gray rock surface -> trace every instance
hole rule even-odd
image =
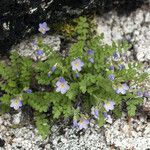
[[[18,124],[19,124],[21,120],[22,112],[21,111],[18,113],[13,115],[12,118],[12,123],[17,125]]]
[[[128,122],[124,117],[115,121],[112,125],[106,124],[101,129],[97,126],[94,120],[92,120],[88,129],[81,131],[71,126],[55,125],[52,128],[52,133],[50,137],[44,140],[38,134],[38,132],[33,125],[28,125],[24,127],[14,127],[14,125],[11,121],[11,117],[8,113],[4,115],[0,116],[0,120],[3,120],[0,129],[0,139],[4,140],[5,144],[3,148],[0,148],[0,150],[20,150],[18,149],[25,150],[108,150],[113,149],[118,150],[132,149],[139,150],[145,150],[150,148],[150,123],[145,115],[137,119],[136,118],[132,119]],[[63,132],[64,133],[60,132],[60,128],[62,128]]]
[[[21,149],[30,150],[39,150],[42,149],[38,146],[43,143],[43,141],[42,137],[37,134],[37,131],[34,126],[30,125],[23,127],[16,126],[16,122],[12,121],[10,121],[14,119],[14,116],[10,117],[12,116],[10,114],[7,114],[0,116],[0,120],[2,120],[2,122],[0,126],[0,139],[4,140],[5,142],[5,144],[3,148],[0,147],[0,150],[17,150]]]
[[[149,137],[150,129],[150,123],[147,122],[146,118],[141,117],[140,119],[131,119],[130,122],[128,122],[123,118],[117,120],[112,124],[114,125],[107,126],[105,131],[105,135],[107,143],[108,144],[116,146],[114,147],[119,147],[119,149],[132,149],[132,148],[136,150],[145,150],[149,148],[150,148],[150,135]]]
[[[100,33],[105,33],[104,36],[104,42],[111,45],[112,43],[112,41],[124,40],[124,39],[129,41],[133,46],[133,50],[136,54],[138,60],[141,61],[150,61],[150,14],[149,10],[139,9],[137,10],[129,15],[130,16],[121,16],[117,15],[117,13],[112,11],[106,14],[103,14],[103,17],[97,17],[97,32]]]
[[[61,45],[60,37],[58,36],[49,36],[51,35],[42,36],[41,38],[40,34],[39,36],[35,36],[29,39],[25,40],[17,45],[13,47],[12,46],[12,50],[17,50],[18,53],[22,56],[30,57],[35,60],[39,59],[38,58],[37,54],[36,56],[36,51],[40,49],[38,46],[38,40],[42,38],[43,43],[44,44],[48,45],[51,48],[55,51],[59,51],[60,49],[60,43]],[[40,55],[40,59],[43,60],[47,58],[46,54],[44,53],[41,57]]]

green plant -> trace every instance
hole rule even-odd
[[[35,112],[34,116],[35,114],[35,118],[36,122],[35,120],[36,126],[37,127],[39,132],[42,136],[44,138],[48,137],[47,136],[50,132],[50,124],[48,120],[46,115],[42,113],[36,112]]]
[[[114,43],[110,46],[102,43],[103,35],[99,36],[93,34],[93,30],[90,29],[90,25],[85,17],[80,17],[74,34],[76,41],[71,45],[69,53],[66,57],[62,57],[59,53],[55,52],[48,46],[39,41],[38,45],[48,57],[45,61],[41,61],[40,59],[36,62],[29,58],[21,57],[16,53],[11,53],[9,64],[3,63],[0,64],[0,77],[1,75],[0,86],[4,94],[0,99],[3,106],[10,106],[11,101],[10,100],[15,98],[14,105],[18,102],[22,101],[24,105],[28,105],[35,110],[35,121],[41,135],[45,138],[49,131],[49,120],[52,120],[58,119],[62,116],[66,118],[70,117],[74,118],[74,125],[80,128],[86,128],[91,116],[91,107],[93,112],[92,113],[96,118],[99,125],[101,126],[110,119],[110,115],[113,113],[116,117],[120,117],[123,111],[122,107],[128,110],[128,115],[133,117],[136,113],[136,106],[142,103],[143,100],[141,96],[137,94],[137,90],[132,87],[137,86],[148,77],[148,74],[139,72],[141,65],[137,65],[137,63],[133,61],[128,61],[126,55],[126,50],[128,50],[129,46],[126,42],[116,44]],[[51,112],[52,118],[48,119],[46,115],[47,112]],[[33,89],[29,93],[27,89]]]

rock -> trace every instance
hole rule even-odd
[[[0,9],[1,11],[0,18],[2,18],[0,22],[0,50],[4,52],[6,52],[6,50],[9,50],[12,45],[17,43],[26,38],[37,33],[38,33],[38,23],[46,21],[50,25],[54,23],[61,22],[71,18],[77,17],[81,15],[87,14],[94,10],[97,10],[97,12],[107,12],[113,9],[114,10],[118,10],[119,14],[124,12],[129,13],[139,7],[147,1],[139,0],[135,0],[133,4],[130,0],[121,0],[123,1],[115,0],[107,0],[109,1],[104,0],[98,1],[100,0],[74,0],[70,1],[66,0],[59,1],[61,0],[36,0],[38,1],[30,0],[23,0],[25,1],[17,0],[1,0],[0,3]]]
[[[21,111],[18,113],[13,115],[12,118],[12,123],[15,124],[19,124],[21,120],[22,111],[21,113]]]
[[[0,125],[4,124],[3,123],[3,120],[1,116],[0,117]]]
[[[150,22],[150,12],[148,12],[147,14],[146,12],[145,18],[145,22],[148,23]]]
[[[46,35],[48,36],[39,37],[41,36],[34,36],[33,38],[26,40],[25,40],[19,44],[13,47],[12,48],[12,52],[13,50],[17,50],[17,52],[18,52],[20,56],[30,57],[35,60],[39,59],[44,60],[47,58],[48,54],[46,56],[45,52],[42,56],[39,57],[36,53],[36,51],[40,49],[38,46],[38,39],[42,39],[43,44],[46,44],[47,45],[55,51],[59,51],[60,49],[60,43],[61,45],[60,37],[58,36],[52,36]]]
[[[67,139],[63,137],[62,136],[61,141],[62,143],[66,143],[67,141]]]
[[[113,41],[117,41],[123,39],[123,33],[122,28],[114,26],[112,29],[112,39]]]
[[[140,120],[135,119],[131,119],[130,126],[124,118],[120,119],[118,119],[112,126],[108,127],[106,126],[105,134],[106,138],[107,144],[114,145],[115,147],[119,147],[121,149],[129,149],[133,148],[134,149],[139,150],[143,149],[144,150],[148,149],[150,147],[150,143],[149,132],[150,131],[149,127],[150,123],[148,123],[145,119],[144,123],[148,125],[146,127],[143,123],[142,121],[141,123],[142,118],[140,118]],[[137,132],[134,128],[134,125],[136,122],[140,124],[138,131]],[[142,133],[143,130],[145,130],[145,134]]]
[[[150,112],[150,99],[144,99],[144,103],[143,104],[144,110]]]
[[[123,32],[126,34],[132,34],[132,33],[137,27],[137,23],[136,25],[133,21],[133,18],[130,17],[129,16],[123,24]]]
[[[107,26],[107,24],[103,23],[101,18],[97,18],[97,25],[98,23],[97,32],[98,34],[105,33],[104,36],[104,40],[103,41],[106,45],[106,43],[110,45],[112,44],[111,30],[110,26]]]
[[[52,145],[49,144],[45,145],[45,149],[48,150],[52,149],[51,148],[51,146]]]
[[[144,18],[144,13],[143,15],[144,12],[143,11],[139,9],[140,10],[136,11],[134,18],[133,16],[134,22],[135,24],[139,24],[139,25],[143,22]]]
[[[136,40],[136,44],[134,46],[135,52],[137,53],[136,56],[137,54],[137,59],[140,61],[149,61],[150,59],[150,49],[149,51],[150,47],[150,29],[149,31],[150,26],[150,24],[147,28],[146,26],[141,28],[140,32],[140,36],[139,34],[138,38],[134,39]]]
[[[95,126],[90,127],[84,131],[80,131],[76,129],[71,126],[62,125],[60,126],[64,128],[64,133],[59,132],[60,127],[58,126],[60,125],[54,125],[51,134],[50,138],[48,138],[44,140],[37,134],[37,129],[36,129],[32,126],[33,127],[26,125],[26,126],[14,129],[9,126],[5,126],[1,125],[0,128],[0,139],[4,140],[5,142],[4,149],[11,150],[16,150],[23,149],[30,150],[34,149],[39,150],[45,149],[46,150],[52,149],[67,150],[83,150],[87,149],[96,150],[100,150],[102,149],[109,150],[113,147],[109,146],[113,144],[115,149],[123,149],[121,150],[127,149],[136,148],[136,150],[145,150],[150,147],[150,142],[149,144],[150,136],[149,137],[150,133],[149,134],[150,128],[150,124],[147,120],[146,117],[141,117],[138,119],[134,118],[134,120],[132,117],[130,124],[130,131],[129,129],[129,125],[125,118],[123,116],[122,118],[115,121],[112,125],[106,124],[105,124],[103,128],[98,128]],[[11,120],[6,120],[10,118],[8,114],[3,116],[2,115],[3,122],[8,122]],[[3,118],[8,118],[4,120]],[[94,121],[91,122],[94,123]],[[138,130],[135,129],[138,128]]]
[[[0,139],[0,147],[4,147],[5,143],[6,142],[2,139]]]
[[[104,33],[104,43],[111,45],[113,40],[116,42],[120,40],[128,40],[130,44],[134,45],[133,46],[133,49],[132,49],[134,57],[136,55],[138,60],[141,61],[147,61],[147,63],[150,59],[150,32],[149,27],[150,29],[150,23],[147,21],[146,23],[145,19],[148,20],[149,15],[149,11],[140,9],[137,9],[136,11],[132,13],[128,16],[124,15],[123,16],[119,16],[115,11],[110,12],[107,14],[103,14],[101,17],[97,16],[97,34]]]
[[[145,127],[144,135],[148,135],[149,140],[150,138],[150,124],[147,124],[146,129]]]

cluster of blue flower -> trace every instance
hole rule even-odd
[[[106,112],[103,113],[103,115],[105,119],[105,121],[111,124],[112,123],[112,119],[110,115],[107,114],[108,111],[109,113],[109,111],[114,109],[114,105],[115,105],[114,101],[110,100],[106,102],[105,101],[104,105],[103,105],[106,111]],[[73,127],[76,127],[80,129],[81,131],[81,129],[85,129],[88,128],[88,124],[90,123],[90,119],[87,118],[89,117],[83,117],[78,120],[75,118],[73,121]],[[91,110],[91,114],[97,119],[99,119],[99,109],[95,107],[92,107]]]
[[[65,94],[69,89],[70,87],[68,83],[65,79],[64,77],[59,77],[58,81],[56,83],[56,92],[60,92],[61,94]],[[112,119],[110,115],[107,112],[108,112],[114,109],[115,105],[115,103],[113,100],[109,100],[103,104],[103,108],[104,107],[106,112],[104,112],[103,115],[105,119],[106,122],[111,123],[112,123]],[[80,58],[76,58],[71,62],[71,66],[73,71],[74,72],[76,77],[79,77],[79,73],[82,69],[84,65],[84,63]],[[85,129],[87,128],[90,121],[88,118],[89,117],[82,117],[79,119],[74,119],[73,121],[73,125],[74,127],[78,127],[80,129]],[[129,87],[127,83],[122,83],[115,87],[114,90],[116,94],[120,94],[124,95],[129,89]],[[20,108],[23,104],[22,102],[22,98],[18,96],[17,98],[11,100],[11,104],[10,107],[12,107],[16,110]],[[38,30],[43,34],[45,34],[48,30],[49,32],[49,27],[48,27],[46,22],[39,24],[39,28]],[[92,63],[94,63],[94,50],[87,50],[88,57],[88,61]],[[99,119],[99,109],[96,107],[92,107],[91,110],[91,114],[96,118],[94,119]],[[112,60],[115,62],[119,61],[121,58],[120,54],[119,52],[115,52],[112,57]],[[56,71],[57,67],[57,62],[50,70],[48,73],[48,77],[50,77],[52,73],[53,73]],[[140,97],[149,97],[149,96],[148,92],[144,92],[138,91],[137,94]],[[115,79],[115,77],[113,73],[112,73],[108,75],[108,79],[112,81],[116,80]],[[36,53],[37,56],[40,56],[44,54],[44,51],[42,50],[37,50]],[[29,88],[24,90],[26,93],[31,94],[33,90],[29,89]],[[125,69],[125,65],[120,63],[119,68],[121,70]],[[112,64],[109,68],[110,71],[114,71],[115,68]]]
[[[62,92],[60,93],[64,94],[69,90],[69,86],[67,81],[62,77],[61,76],[56,84],[57,88],[56,89],[57,92]],[[83,61],[79,58],[77,58],[71,62],[72,69],[75,73],[76,77],[79,77],[78,71],[79,73],[82,69],[82,68],[84,65]],[[87,50],[87,54],[92,55],[94,55],[94,51],[92,50]],[[94,58],[92,57],[90,57],[89,60],[91,63],[94,63]]]

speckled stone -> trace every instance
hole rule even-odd
[[[141,61],[150,61],[150,17],[149,18],[150,14],[148,10],[137,9],[139,10],[137,10],[129,15],[130,16],[120,16],[114,11],[108,14],[105,14],[101,17],[97,17],[97,31],[100,35],[100,33],[104,33],[104,42],[110,45],[112,44],[112,41],[127,40],[133,45],[133,50],[136,55],[138,60]]]

